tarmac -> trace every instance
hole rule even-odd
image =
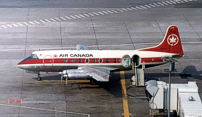
[[[130,78],[134,75],[134,71],[116,72],[111,73],[110,82],[92,86],[88,80],[68,80],[68,86],[65,85],[65,81],[61,82],[58,73],[42,73],[42,81],[37,82],[37,74],[29,74],[18,68],[16,64],[32,53],[30,52],[41,50],[56,50],[75,49],[76,44],[83,44],[87,46],[91,49],[114,50],[130,50],[154,46],[158,45],[162,40],[168,26],[172,25],[176,25],[179,30],[185,56],[176,63],[177,72],[172,73],[171,83],[186,83],[195,80],[199,88],[199,94],[202,99],[202,69],[201,64],[202,56],[201,52],[202,48],[202,10],[198,4],[201,1],[185,1],[175,4],[171,2],[166,4],[162,2],[156,5],[150,1],[148,4],[122,8],[123,7],[105,8],[41,8],[34,7],[14,8],[0,8],[0,70],[0,116],[5,117],[87,117],[145,117],[149,116],[149,104],[145,95],[145,87],[139,87],[131,86]],[[147,80],[153,79],[168,82],[168,74],[163,71],[164,68],[169,68],[167,64],[156,67],[145,69],[145,76]],[[186,77],[180,77],[179,74],[190,74]],[[185,8],[191,5],[192,8]]]

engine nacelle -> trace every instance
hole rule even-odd
[[[58,74],[62,74],[65,75],[71,73],[83,73],[84,71],[80,69],[74,69],[76,70],[72,69],[70,70],[64,70]]]
[[[90,76],[83,72],[84,73],[72,72],[67,74],[68,78],[73,79],[85,79],[90,78]]]

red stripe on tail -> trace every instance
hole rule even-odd
[[[143,49],[138,50],[141,51],[148,51],[163,52],[178,54],[184,54],[183,51],[180,38],[178,30],[179,29],[175,26],[169,26],[166,33],[164,38],[162,42],[157,46]]]

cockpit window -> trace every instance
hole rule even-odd
[[[32,54],[31,57],[31,58],[35,59],[39,59],[38,58],[36,54]]]
[[[34,59],[38,59],[37,55],[35,54],[31,54],[31,55],[20,62],[21,63],[28,60]],[[18,64],[19,64],[19,63],[18,62]]]

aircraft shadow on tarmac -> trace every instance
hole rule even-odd
[[[115,97],[117,98],[122,97],[122,88],[120,80],[120,74],[111,72],[111,78],[110,76],[109,82],[100,82],[95,85],[91,85],[90,80],[86,80],[89,81],[89,82],[84,82],[77,80],[78,81],[74,82],[75,81],[68,83],[67,87],[71,87],[71,91],[72,90],[80,89],[79,90],[85,89],[89,89],[102,88],[104,89]],[[42,83],[43,81],[47,81],[51,80],[51,82],[57,82],[61,80],[61,76],[59,75],[55,75],[51,76],[41,76],[42,78]],[[33,78],[31,79],[37,80],[37,78]],[[65,82],[63,82],[64,84],[64,86],[66,86]],[[64,78],[63,80],[65,80]]]
[[[188,65],[190,66],[186,66],[186,68],[181,72],[183,73],[179,74],[181,78],[185,78],[190,77],[196,79],[202,80],[202,76],[199,74],[202,74],[202,71],[197,71],[196,67],[192,65]]]
[[[186,66],[186,68],[180,73],[173,72],[171,73],[171,77],[174,76],[180,76],[181,79],[187,79],[189,78],[202,80],[202,76],[199,74],[202,74],[202,71],[197,71],[196,67],[192,65],[188,65],[190,66]],[[167,77],[168,77],[168,73],[164,72],[166,73],[145,73],[145,77],[147,77],[147,80],[158,80],[158,78]]]
[[[79,89],[80,90],[85,89],[89,89],[102,88],[109,92],[111,94],[115,97],[117,98],[122,97],[122,90],[120,74],[112,72],[111,75],[109,82],[105,83],[99,83],[95,85],[92,85],[89,80],[89,82],[83,82],[78,80],[77,82],[73,82],[69,83],[67,87],[72,87],[71,90]],[[202,76],[199,74],[202,74],[202,71],[197,71],[196,67],[192,65],[188,65],[190,66],[186,66],[186,68],[180,73],[173,72],[171,73],[171,77],[174,76],[180,76],[182,80],[183,79],[187,79],[189,78],[202,80]],[[168,73],[164,72],[166,73],[145,73],[146,80],[160,80],[157,78],[168,77]],[[51,76],[42,76],[42,80],[50,80],[54,82],[54,80],[56,81],[60,81],[61,79],[60,75],[55,75]],[[124,75],[126,79],[130,79],[134,74],[135,73],[128,73]],[[127,90],[128,90],[132,87],[128,87]],[[36,78],[31,78],[36,80],[38,79]],[[63,81],[64,85],[65,87],[65,83]],[[130,96],[129,94],[128,96]]]

